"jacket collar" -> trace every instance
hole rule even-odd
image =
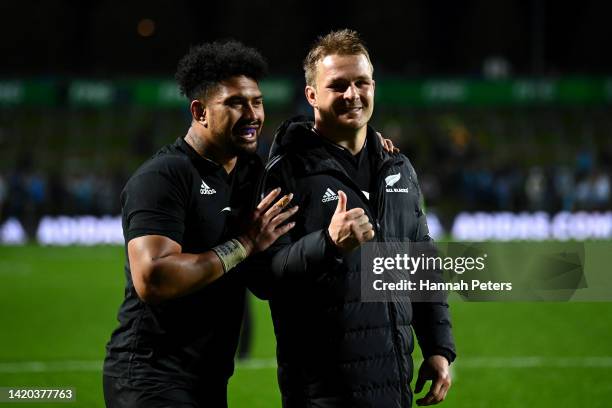
[[[313,122],[312,118],[302,116],[298,116],[285,121],[275,132],[274,140],[270,152],[270,158],[280,155],[291,154],[291,159],[301,163],[306,173],[317,173],[329,170],[345,172],[339,164],[328,152],[324,145],[332,143],[318,134],[313,130]],[[368,126],[367,137],[368,148],[372,147],[372,152],[369,154],[375,154],[377,165],[377,169],[387,162],[399,158],[396,154],[390,154],[385,151],[374,128]]]

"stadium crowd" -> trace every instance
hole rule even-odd
[[[543,211],[551,214],[561,211],[605,211],[611,208],[612,141],[605,137],[609,124],[598,111],[583,114],[582,110],[552,112],[547,115],[542,113],[511,115],[494,110],[474,113],[420,112],[405,112],[376,119],[385,136],[391,138],[412,161],[418,173],[428,209],[434,209],[443,221],[450,221],[460,211],[495,211],[528,212]],[[70,157],[53,157],[52,171],[43,170],[38,162],[25,155],[10,160],[0,168],[0,223],[13,216],[19,220],[30,237],[34,236],[40,218],[45,215],[116,215],[120,213],[119,195],[128,176],[134,170],[130,164],[149,156],[154,143],[144,135],[153,132],[156,139],[165,138],[165,131],[152,131],[148,126],[146,132],[142,129],[124,130],[126,143],[125,165],[89,166],[84,159],[74,166]],[[265,157],[275,125],[273,118],[264,133],[259,152]],[[562,122],[570,115],[579,125],[561,125],[548,128],[537,121],[545,120]],[[96,153],[96,164],[115,158],[114,152],[102,150]],[[532,122],[529,126],[520,129],[521,122]],[[512,136],[516,126],[520,137]]]

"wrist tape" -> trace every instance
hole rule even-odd
[[[220,259],[224,269],[224,273],[226,273],[237,265],[247,257],[246,251],[243,245],[236,238],[231,240],[212,248],[212,249]]]

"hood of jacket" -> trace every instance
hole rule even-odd
[[[287,120],[280,125],[275,133],[269,156],[269,163],[282,156],[296,152],[300,152],[298,155],[292,156],[303,162],[306,171],[311,172],[315,172],[325,168],[331,167],[339,171],[340,169],[336,161],[332,159],[326,151],[325,144],[332,144],[332,142],[315,132],[313,128],[314,124],[313,118],[305,116],[297,116]],[[378,162],[382,164],[385,161],[393,159],[399,159],[399,154],[395,153],[389,153],[384,150],[377,133],[375,129],[368,125],[367,138],[374,138],[373,149]]]

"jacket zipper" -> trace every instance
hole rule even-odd
[[[381,221],[384,214],[385,186],[383,186],[384,181],[383,176],[388,169],[395,164],[401,164],[401,162],[389,160],[383,163],[377,172],[376,181],[379,187],[375,197],[376,206],[372,206],[372,200],[367,199],[363,193],[348,175],[344,172],[338,169],[334,169],[330,172],[336,173],[341,176],[345,184],[353,189],[362,199],[369,209],[371,214],[375,216],[375,232],[381,242],[385,242]],[[391,323],[391,328],[392,338],[400,380],[399,390],[400,394],[401,406],[405,406],[407,402],[404,396],[404,386],[409,386],[409,384],[402,384],[403,380],[406,376],[402,367],[401,352],[401,347],[399,343],[399,334],[397,328],[397,323],[396,308],[393,302],[387,302],[387,309]]]
[[[385,200],[385,194],[386,185],[384,185],[384,175],[388,170],[392,166],[396,164],[402,164],[398,161],[387,160],[380,166],[377,172],[375,182],[378,187],[378,189],[374,198],[377,206],[375,214],[376,216],[376,225],[377,233],[379,238],[382,242],[387,241],[382,233],[382,222],[384,214]]]
[[[400,380],[399,388],[398,390],[400,394],[401,406],[405,406],[407,402],[405,399],[404,386],[409,386],[409,384],[403,384],[403,381],[406,375],[405,375],[402,364],[402,359],[401,346],[399,343],[399,334],[397,328],[397,313],[395,305],[393,302],[387,302],[387,308],[391,322],[391,328],[392,338]],[[385,241],[381,223],[384,215],[386,185],[384,185],[384,175],[392,165],[397,164],[397,162],[387,161],[381,165],[377,173],[377,178],[376,182],[379,187],[377,194],[380,196],[375,197],[377,205],[376,218],[377,233],[379,237],[379,241]]]

